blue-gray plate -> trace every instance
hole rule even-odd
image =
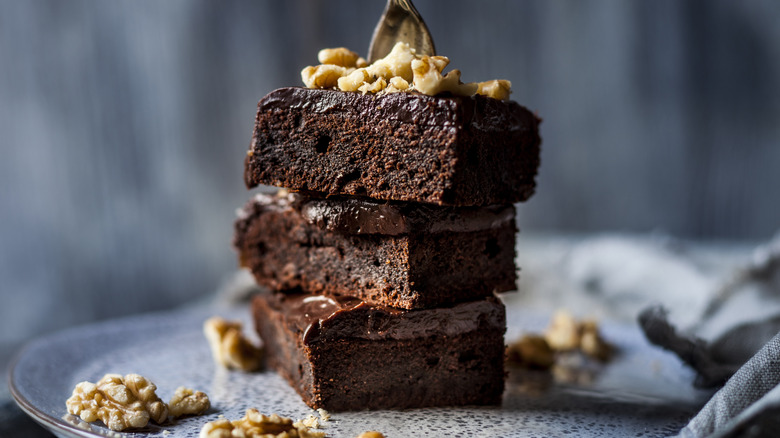
[[[675,433],[703,405],[710,393],[693,389],[691,383],[693,376],[675,357],[649,345],[635,325],[603,324],[604,336],[618,347],[619,354],[605,365],[572,359],[552,373],[510,369],[502,407],[419,408],[414,410],[335,413],[323,426],[329,437],[355,437],[366,430],[379,430],[389,438],[414,436],[437,437],[467,436],[502,437],[600,437],[604,436],[639,437],[665,436]],[[178,386],[185,386],[206,392],[212,401],[212,407],[204,416],[184,418],[172,423],[121,433],[128,437],[197,437],[203,424],[221,418],[236,419],[242,417],[247,408],[253,407],[267,414],[275,413],[297,419],[316,413],[307,407],[285,381],[271,371],[252,373],[225,370],[215,365],[202,332],[202,321],[215,314],[247,322],[249,317],[247,308],[198,308],[119,319],[67,330],[30,342],[16,357],[9,369],[9,386],[16,401],[27,414],[59,437],[119,436],[99,423],[88,424],[66,412],[65,403],[78,381],[98,381],[105,373],[138,373],[153,381],[161,398],[167,401]],[[510,307],[508,311],[508,341],[527,331],[539,333],[544,327],[550,315],[531,315]]]

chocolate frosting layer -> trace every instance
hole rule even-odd
[[[536,122],[535,116],[514,101],[503,101],[479,95],[469,96],[457,96],[448,94],[433,96],[416,93],[394,93],[379,95],[323,89],[312,89],[297,87],[288,87],[274,90],[263,98],[258,104],[259,112],[281,109],[299,108],[314,113],[360,113],[367,123],[389,120],[412,124],[451,127],[461,127],[469,124],[479,129],[487,131],[509,131],[527,129],[531,122]]]
[[[395,236],[413,233],[461,232],[478,231],[502,227],[515,218],[515,209],[512,204],[483,207],[447,207],[428,204],[380,201],[348,197],[332,197],[324,198],[291,192],[285,196],[273,196],[262,194],[256,196],[254,202],[265,208],[295,208],[311,224],[328,231],[352,235],[369,234]],[[247,213],[239,213],[244,218]]]
[[[325,339],[359,338],[372,340],[393,339],[410,339],[437,335],[454,336],[476,330],[505,330],[505,309],[502,303],[495,297],[457,304],[453,306],[419,310],[405,310],[382,306],[371,305],[356,298],[324,295],[294,294],[268,294],[264,297],[271,306],[282,313],[288,326],[302,334],[305,343],[310,343]]]

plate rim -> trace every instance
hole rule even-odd
[[[35,345],[39,344],[44,340],[56,337],[57,333],[37,338],[24,345],[13,357],[8,366],[7,381],[9,391],[17,406],[40,425],[59,437],[61,432],[66,432],[68,437],[89,438],[100,435],[93,432],[81,429],[60,419],[57,419],[41,411],[34,406],[33,403],[23,396],[15,384],[15,375],[20,361]]]
[[[239,306],[195,306],[141,313],[82,324],[38,336],[28,341],[14,354],[8,364],[6,375],[6,382],[13,400],[20,409],[40,425],[58,437],[77,438],[83,438],[104,437],[108,435],[92,429],[88,422],[90,430],[84,429],[40,410],[22,392],[15,383],[18,372],[19,363],[33,350],[43,344],[54,342],[59,338],[67,338],[86,330],[98,330],[102,327],[111,326],[139,319],[151,319],[156,320],[180,316],[188,316],[192,318],[197,318],[210,311],[216,314],[233,314],[242,308]],[[128,431],[109,431],[111,432],[125,435]],[[63,416],[72,415],[65,410]]]

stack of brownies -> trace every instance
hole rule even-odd
[[[504,385],[504,357],[505,307],[493,293],[515,290],[515,204],[533,195],[539,158],[538,118],[517,103],[480,96],[430,96],[414,93],[372,95],[324,89],[284,88],[272,92],[259,102],[253,139],[245,163],[246,186],[271,185],[286,188],[273,195],[257,194],[239,213],[234,241],[242,266],[250,269],[258,284],[268,289],[254,298],[252,308],[257,330],[264,342],[269,366],[289,381],[309,406],[336,411],[500,403]]]

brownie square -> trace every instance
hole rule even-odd
[[[252,310],[256,328],[265,345],[268,365],[284,377],[310,407],[338,411],[374,409],[397,409],[442,406],[499,404],[504,386],[504,357],[505,307],[495,296],[436,309],[404,310],[372,305],[354,298],[322,295],[291,295],[265,292],[254,297]]]
[[[282,88],[272,92],[259,101],[253,139],[246,158],[244,179],[248,188],[262,184],[329,194],[355,195],[387,200],[408,201],[461,206],[484,206],[525,201],[533,194],[539,159],[539,119],[527,109],[512,101],[502,101],[482,96],[430,96],[414,93],[397,93],[377,95],[318,89]]]
[[[515,210],[513,205],[482,207],[451,207],[354,199],[312,197],[298,194],[279,196],[258,194],[240,211],[235,226],[234,245],[239,253],[240,265],[250,269],[258,283],[275,291],[317,293],[352,296],[377,304],[407,309],[427,308],[490,296],[495,292],[516,290],[515,243]]]

